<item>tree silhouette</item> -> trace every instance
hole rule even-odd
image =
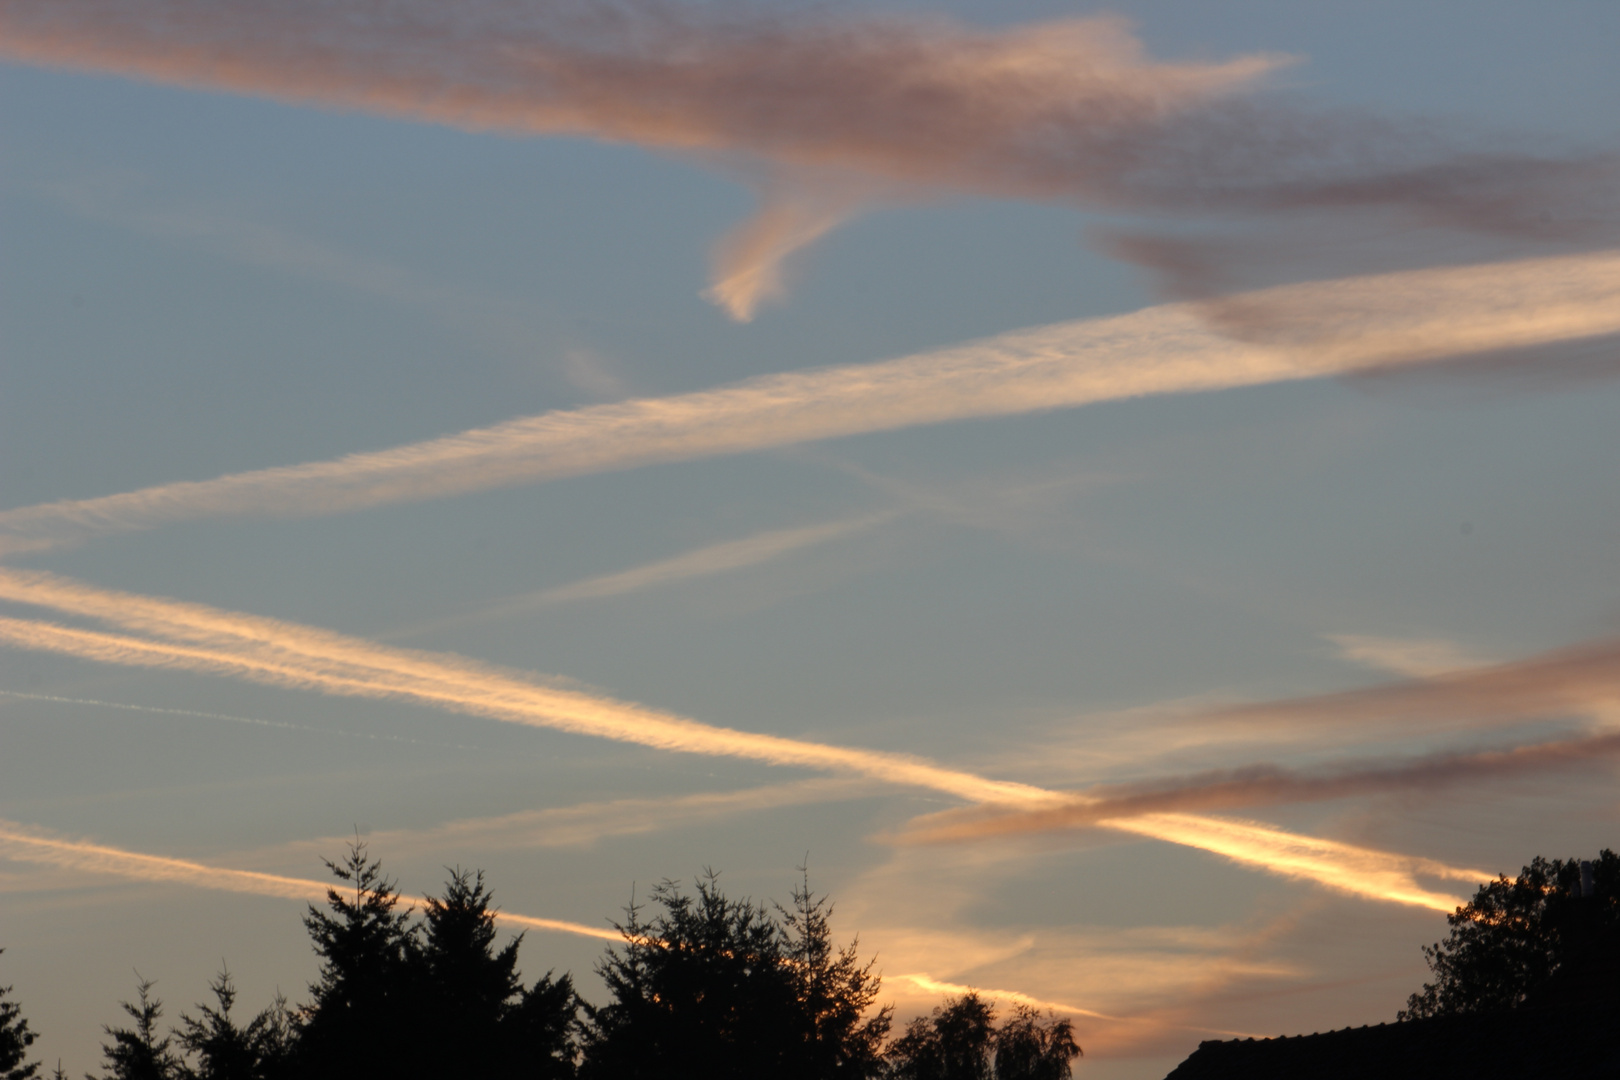
[[[30,1080],[37,1075],[40,1066],[38,1062],[25,1064],[28,1049],[36,1039],[36,1034],[30,1028],[27,1020],[21,1014],[21,1008],[16,1002],[4,1000],[13,991],[11,986],[0,987],[0,1080]]]
[[[642,1077],[735,1079],[797,1076],[802,1063],[792,1057],[799,1044],[794,983],[785,963],[782,935],[768,910],[747,900],[729,901],[720,890],[713,871],[697,881],[697,896],[689,896],[670,880],[653,888],[651,900],[663,910],[646,924],[634,902],[627,908],[623,952],[611,948],[597,969],[614,1000],[600,1009],[587,1005],[582,1076],[630,1080]]]
[[[526,993],[516,966],[523,934],[496,951],[495,915],[482,873],[453,869],[442,898],[428,898],[419,948],[415,952],[424,1042],[423,1053],[426,1075],[565,1077],[573,1074],[574,1051],[571,1040],[577,1010],[572,984],[566,975],[554,983],[549,973]]]
[[[1072,1074],[1072,1060],[1082,1053],[1073,1038],[1071,1021],[1051,1018],[1043,1022],[1037,1009],[1019,1004],[999,1029],[994,1027],[995,1009],[971,991],[936,1008],[929,1017],[916,1017],[886,1052],[892,1080],[1067,1080]]]
[[[120,1002],[121,1007],[135,1022],[134,1028],[116,1028],[104,1025],[103,1031],[113,1040],[102,1047],[105,1064],[104,1080],[177,1080],[184,1074],[181,1062],[172,1049],[173,1039],[166,1035],[159,1039],[157,1023],[162,1014],[161,1001],[150,994],[154,982],[140,977],[137,971],[137,1003]]]
[[[874,971],[875,959],[862,966],[858,953],[858,938],[840,950],[833,946],[830,925],[832,906],[826,897],[816,898],[809,888],[807,868],[801,866],[802,882],[792,893],[792,908],[777,907],[785,937],[785,957],[797,1004],[803,1045],[798,1054],[805,1076],[820,1078],[864,1078],[878,1075],[882,1068],[882,1048],[892,1023],[892,1007],[886,1006],[870,1016],[866,1014],[879,995],[881,979]]]
[[[995,1080],[1067,1080],[1072,1074],[1072,1061],[1081,1055],[1080,1048],[1073,1038],[1072,1021],[1050,1017],[1043,1023],[1039,1012],[1030,1005],[1017,1004],[1008,1018],[997,1031],[995,1039]]]
[[[904,1032],[889,1048],[890,1075],[897,1080],[993,1080],[994,1008],[972,992],[957,999],[949,999],[929,1016],[914,1018]]]
[[[210,984],[218,1007],[199,1005],[200,1018],[182,1014],[178,1038],[183,1048],[198,1059],[197,1068],[187,1071],[194,1080],[274,1080],[289,1075],[293,1045],[290,1018],[284,997],[278,994],[272,1005],[257,1015],[244,1027],[237,1027],[231,1015],[237,994],[228,969],[223,969]]]
[[[1581,866],[1579,860],[1548,860],[1538,856],[1513,880],[1504,875],[1480,887],[1471,901],[1446,918],[1451,928],[1448,939],[1423,949],[1435,981],[1413,994],[1397,1018],[1403,1020],[1515,1007],[1557,994],[1561,984],[1577,976],[1613,994],[1612,969],[1606,981],[1599,970],[1620,957],[1620,858],[1606,848],[1592,864],[1596,895],[1580,896]]]
[[[300,1077],[351,1077],[361,1072],[412,1072],[420,1047],[411,909],[399,910],[400,895],[382,873],[380,861],[368,860],[364,843],[355,841],[342,862],[325,861],[330,872],[349,887],[343,892],[331,887],[326,895],[328,912],[311,905],[303,921],[322,964],[319,981],[311,986],[312,1002],[303,1009],[298,1028],[296,1074]]]

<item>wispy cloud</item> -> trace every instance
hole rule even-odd
[[[1474,727],[1540,718],[1611,716],[1620,705],[1620,640],[1600,639],[1518,660],[1475,667],[1442,670],[1401,682],[1346,692],[1238,706],[1208,714],[1213,721],[1264,729],[1282,726],[1307,729],[1350,725],[1439,729],[1463,725]],[[1409,650],[1397,659],[1416,674]],[[1392,654],[1387,648],[1378,651],[1387,663]],[[1442,657],[1448,667],[1454,657]]]
[[[764,564],[792,553],[881,526],[899,516],[900,511],[885,512],[796,528],[764,531],[734,540],[709,545],[636,567],[522,595],[473,611],[420,622],[388,633],[389,638],[408,637],[461,625],[507,618],[560,604],[618,596]]]
[[[1498,134],[1459,134],[1457,126],[1313,109],[1282,96],[1248,93],[1295,58],[1259,53],[1215,62],[1154,60],[1119,17],[1071,18],[999,29],[974,28],[937,16],[809,13],[666,2],[510,4],[504,0],[469,0],[450,6],[419,0],[283,0],[271,6],[196,0],[7,0],[0,4],[0,54],[10,59],[485,130],[586,136],[680,153],[739,175],[759,193],[759,212],[718,244],[709,296],[740,320],[781,289],[781,261],[866,205],[969,193],[1164,214],[1208,223],[1260,218],[1284,233],[1267,246],[1333,257],[1368,211],[1399,214],[1398,250],[1411,233],[1437,228],[1493,237],[1520,254],[1554,245],[1612,244],[1616,241],[1615,156],[1514,148]],[[1114,237],[1113,252],[1166,271],[1181,289],[1217,288],[1230,264],[1261,259],[1238,244],[1212,245],[1198,236]],[[1314,220],[1334,216],[1337,232]]]
[[[0,512],[0,554],[43,549],[101,534],[149,529],[165,523],[220,516],[311,516],[663,462],[686,460],[960,419],[1013,415],[1144,396],[1212,391],[1422,362],[1485,351],[1570,341],[1620,333],[1620,255],[1608,253],[1392,274],[1279,287],[1232,299],[1249,323],[1265,323],[1253,341],[1212,330],[1200,305],[1165,305],[1126,315],[1022,330],[945,350],[879,363],[765,376],[708,391],[554,412],[382,451]]]
[[[99,620],[152,636],[136,637],[13,618],[0,618],[0,641],[19,648],[57,652],[103,662],[231,676],[282,687],[419,704],[509,722],[593,736],[671,751],[716,755],[867,777],[882,783],[935,790],[975,803],[1042,809],[1062,804],[1066,795],[1026,784],[992,779],[909,755],[844,747],[718,727],[594,694],[558,688],[456,656],[395,648],[287,622],[144,596],[98,589],[45,573],[0,570],[0,598]],[[1402,856],[1315,840],[1255,825],[1157,813],[1129,821],[1109,820],[1105,826],[1216,852],[1257,868],[1274,864],[1283,876],[1312,880],[1368,898],[1432,906],[1442,901],[1412,880],[1413,867],[1430,865]],[[1455,869],[1452,875],[1468,879],[1474,872]]]
[[[1427,677],[1479,665],[1480,659],[1452,641],[1436,638],[1395,638],[1365,635],[1330,635],[1328,639],[1336,645],[1342,658],[1379,670],[1417,678]]]
[[[937,17],[792,15],[761,8],[720,11],[660,2],[522,5],[474,0],[447,7],[418,0],[334,4],[294,0],[265,5],[223,5],[197,0],[8,0],[0,6],[0,55],[17,60],[410,118],[478,130],[589,136],[680,152],[736,169],[762,192],[760,213],[719,245],[711,296],[740,320],[780,288],[780,259],[835,225],[859,201],[927,191],[969,191],[1063,200],[1126,201],[1155,177],[1161,190],[1188,142],[1170,127],[1195,107],[1247,86],[1288,60],[1263,54],[1214,63],[1154,61],[1116,18],[1069,19],[999,30],[975,29]]]

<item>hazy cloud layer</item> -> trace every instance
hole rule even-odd
[[[1199,304],[1164,305],[1121,316],[1056,324],[885,362],[765,376],[707,391],[557,411],[388,450],[0,512],[0,554],[44,549],[96,535],[152,528],[165,523],[211,517],[320,515],[662,462],[679,461],[960,419],[1013,415],[1151,395],[1210,391],[1419,363],[1493,350],[1584,340],[1620,333],[1620,254],[1602,253],[1388,274],[1279,287],[1227,299],[1218,310]]]
[[[409,703],[673,751],[718,755],[862,776],[888,784],[936,790],[970,802],[1039,809],[1063,803],[1066,795],[1030,785],[987,778],[908,755],[835,746],[718,727],[593,694],[547,686],[528,677],[451,655],[399,649],[287,622],[145,596],[98,589],[49,574],[0,570],[0,599],[99,620],[150,636],[138,637],[0,616],[0,643],[110,663],[230,676],[281,687]],[[1477,873],[1408,857],[1289,834],[1263,825],[1155,813],[1137,819],[1108,821],[1107,827],[1215,852],[1243,863],[1366,898],[1449,909],[1458,901],[1423,889],[1414,873],[1473,880]]]

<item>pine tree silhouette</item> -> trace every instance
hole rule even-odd
[[[326,912],[311,904],[303,921],[322,964],[319,980],[311,987],[312,1000],[299,1016],[295,1074],[301,1078],[352,1077],[361,1073],[379,1072],[399,1076],[417,1075],[423,1039],[419,1024],[417,975],[409,908],[399,910],[400,897],[393,884],[383,876],[380,861],[368,860],[365,844],[357,840],[341,862],[325,862],[332,874],[347,885],[344,891],[328,889]]]
[[[199,1004],[200,1018],[182,1014],[178,1038],[184,1049],[197,1058],[197,1068],[187,1071],[191,1080],[276,1080],[289,1074],[292,1039],[290,1019],[284,998],[278,994],[271,1007],[258,1014],[244,1027],[237,1026],[231,1015],[236,998],[236,991],[228,969],[223,968],[210,985],[216,1000],[217,1008]]]

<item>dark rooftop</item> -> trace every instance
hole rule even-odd
[[[1607,1080],[1620,1077],[1620,997],[1606,995],[1593,1002],[1406,1021],[1292,1037],[1205,1042],[1165,1080],[1387,1080],[1503,1077],[1512,1080],[1546,1076],[1567,1080]],[[1610,974],[1620,984],[1620,970]]]

